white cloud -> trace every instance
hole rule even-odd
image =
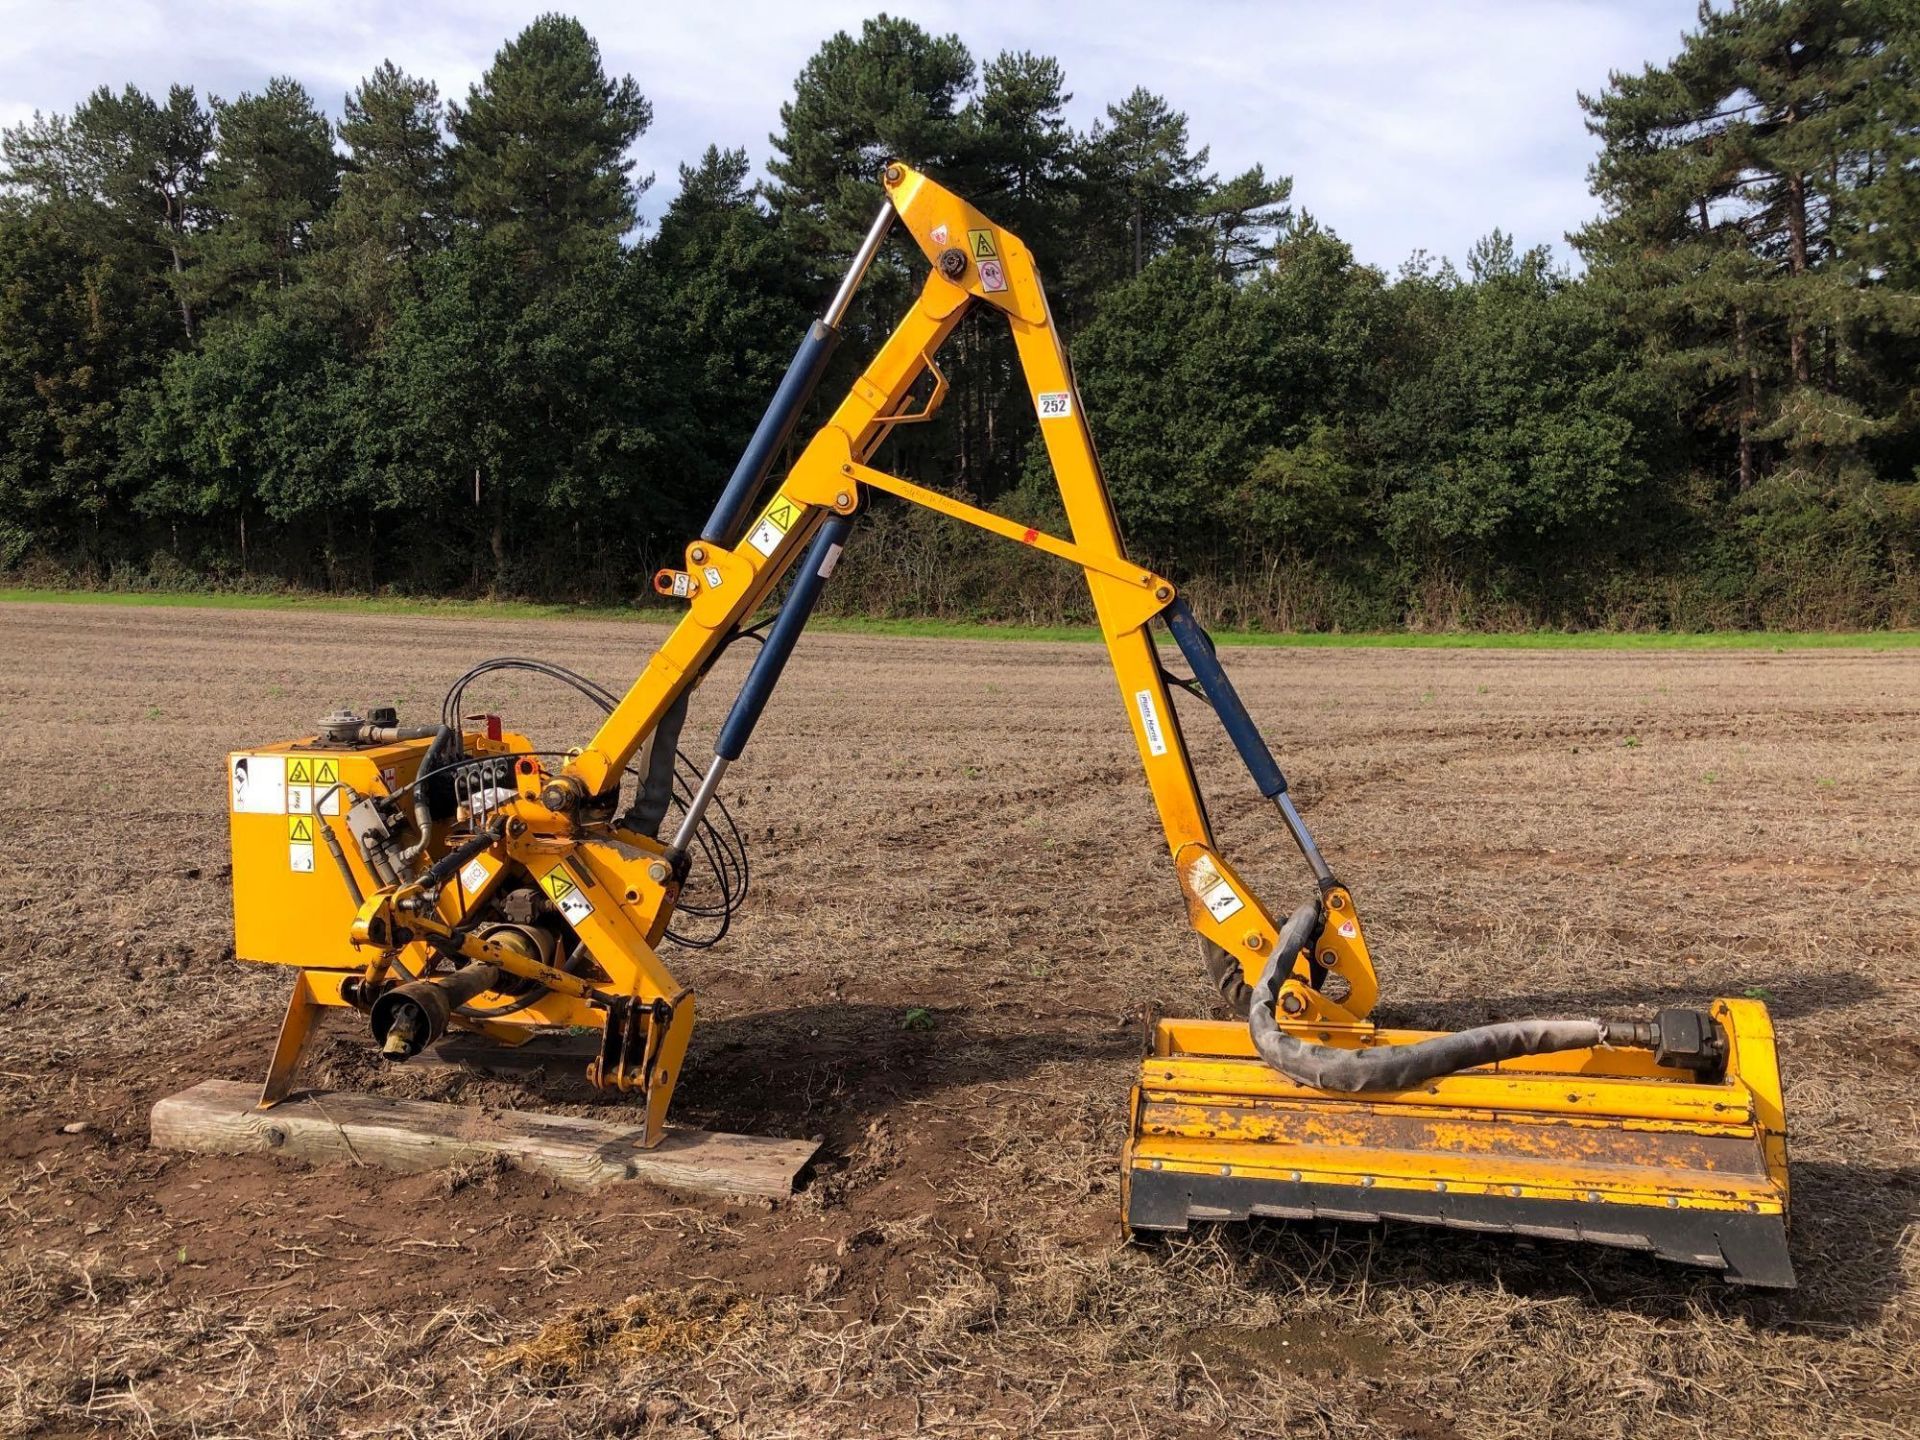
[[[1499,225],[1525,244],[1560,241],[1594,212],[1583,178],[1594,149],[1574,96],[1603,87],[1609,71],[1667,59],[1694,18],[1694,0],[1471,0],[1439,5],[1400,0],[1352,0],[1337,7],[1286,0],[1218,0],[1189,4],[1072,0],[1023,7],[908,0],[888,7],[940,32],[957,31],[980,59],[1010,47],[1059,57],[1075,95],[1070,117],[1082,127],[1138,83],[1160,92],[1190,116],[1191,132],[1223,173],[1257,162],[1296,178],[1295,200],[1351,242],[1361,258],[1391,269],[1417,247],[1459,258],[1475,238]],[[497,49],[541,7],[484,0],[464,4],[199,0],[0,0],[0,124],[71,107],[96,85],[134,83],[156,93],[175,81],[228,97],[282,72],[298,77],[331,112],[360,77],[386,57],[462,98]],[[805,61],[833,29],[855,29],[877,6],[840,0],[713,0],[704,6],[554,1],[581,19],[600,42],[610,69],[633,74],[655,105],[655,124],[638,149],[639,168],[660,178],[645,208],[656,214],[674,189],[675,166],[713,143],[742,146],[764,164],[780,107]]]

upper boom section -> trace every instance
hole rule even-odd
[[[887,165],[882,178],[889,199],[905,230],[926,256],[938,276],[974,297],[1031,326],[1049,326],[1050,314],[1031,253],[1017,235],[997,225],[958,196],[908,166],[895,162]]]

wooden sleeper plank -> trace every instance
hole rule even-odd
[[[800,1173],[817,1149],[816,1143],[673,1127],[660,1145],[649,1151],[639,1147],[640,1127],[582,1117],[473,1107],[343,1092],[316,1092],[291,1099],[265,1112],[254,1107],[259,1088],[246,1082],[210,1080],[156,1102],[151,1115],[151,1138],[156,1147],[214,1154],[276,1153],[315,1163],[358,1162],[411,1173],[505,1154],[519,1167],[547,1174],[570,1188],[587,1189],[614,1182],[640,1180],[688,1194],[777,1198],[791,1194]]]

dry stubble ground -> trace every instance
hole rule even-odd
[[[221,760],[228,748],[296,735],[335,702],[393,702],[424,718],[453,672],[494,653],[542,654],[620,686],[661,632],[636,625],[11,606],[0,608],[0,691],[12,780],[0,793],[0,1070],[6,1167],[0,1179],[0,1432],[239,1435],[718,1434],[1582,1436],[1914,1434],[1920,1403],[1920,984],[1919,655],[1234,650],[1229,662],[1296,778],[1307,815],[1360,898],[1389,991],[1384,1017],[1467,1024],[1498,1013],[1587,1013],[1764,989],[1783,1028],[1796,1168],[1795,1294],[1757,1295],[1628,1255],[1415,1230],[1227,1229],[1154,1250],[1118,1242],[1116,1164],[1141,1015],[1210,1005],[1102,655],[1095,647],[813,636],[729,785],[756,859],[752,899],[722,948],[676,959],[704,1005],[677,1117],[706,1126],[826,1138],[826,1157],[804,1193],[779,1209],[691,1205],[640,1187],[577,1197],[515,1172],[420,1176],[156,1153],[146,1142],[152,1100],[207,1076],[261,1072],[287,980],[231,961]],[[1189,716],[1225,844],[1283,909],[1301,890],[1300,866],[1203,717]],[[592,1105],[577,1085],[377,1071],[343,1024],[316,1057],[317,1079],[489,1104]],[[570,744],[591,719],[569,696],[533,682],[497,685],[492,700],[544,744]],[[696,707],[687,748],[701,756],[738,670],[726,668]]]

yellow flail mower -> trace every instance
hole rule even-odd
[[[230,757],[237,954],[300,970],[260,1104],[283,1100],[321,1005],[360,1009],[382,1054],[401,1062],[456,1028],[512,1046],[547,1028],[589,1026],[602,1038],[588,1078],[635,1094],[646,1143],[658,1144],[692,1029],[695,999],[659,954],[696,917],[724,927],[744,887],[744,852],[718,798],[869,496],[890,494],[1078,566],[1084,573],[1189,916],[1223,995],[1244,1020],[1160,1020],[1132,1096],[1124,1168],[1125,1223],[1138,1233],[1254,1217],[1401,1220],[1631,1247],[1757,1285],[1789,1286],[1785,1126],[1773,1031],[1764,1006],[1739,998],[1639,1019],[1520,1020],[1451,1034],[1381,1028],[1370,1022],[1379,987],[1354,898],[1321,855],[1290,799],[1286,780],[1177,587],[1127,558],[1070,367],[1029,252],[1019,239],[925,176],[897,162],[884,170],[885,201],[836,296],[810,330],[703,531],[654,585],[688,609],[623,697],[543,661],[497,660],[457,682],[438,723],[404,727],[393,713],[331,714],[314,735]],[[934,356],[966,315],[981,308],[1007,322],[1069,523],[1070,539],[1041,532],[911,483],[870,464],[894,426],[929,419],[947,391]],[[1314,889],[1292,913],[1270,912],[1215,843],[1170,692],[1177,685],[1211,707],[1302,855]],[[928,272],[912,305],[773,491],[762,494],[833,354],[852,293],[896,223],[925,257]],[[534,670],[578,687],[607,712],[583,748],[554,755],[460,705],[466,679],[495,667]],[[688,699],[726,645],[750,630],[762,643],[704,767],[674,768]],[[682,903],[696,865],[720,904]],[[1188,675],[1169,673],[1153,626],[1168,632]],[[789,574],[793,580],[765,625],[754,619]]]

